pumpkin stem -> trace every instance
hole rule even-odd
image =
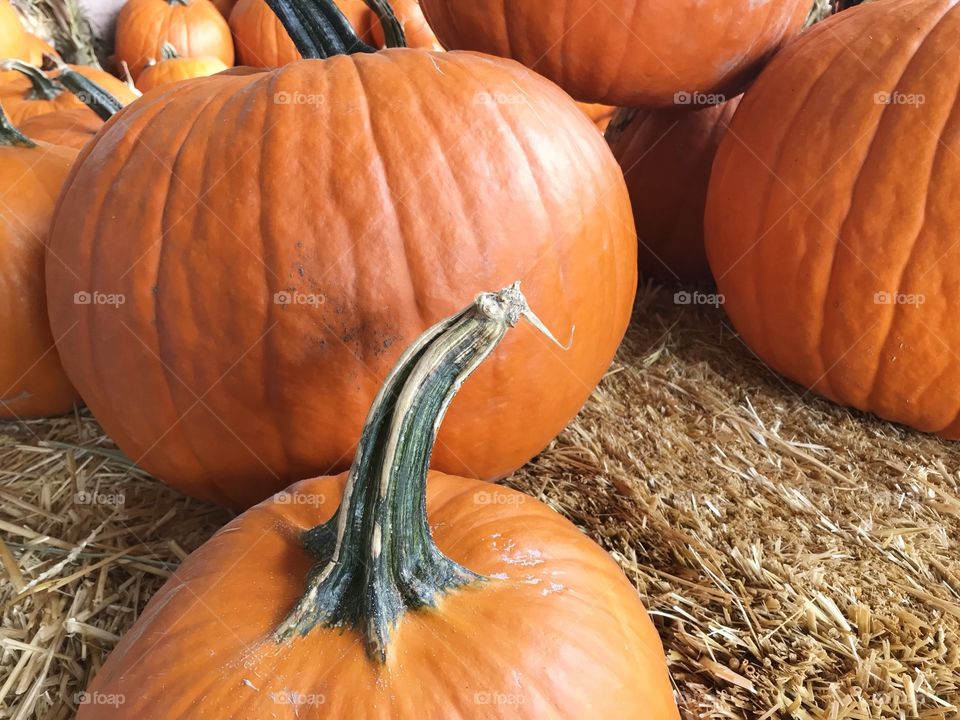
[[[388,0],[365,0],[366,5],[375,13],[379,21],[385,37],[385,47],[390,48],[407,47],[404,31],[402,26]]]
[[[360,52],[371,53],[377,50],[362,42],[333,0],[265,0],[278,17],[303,58],[321,59],[343,54],[350,54]]]
[[[21,73],[29,79],[32,85],[31,89],[27,94],[27,98],[33,100],[55,100],[63,91],[63,87],[54,80],[48,77],[38,68],[23,61],[11,58],[0,63],[0,67],[4,70],[13,70]]]
[[[176,59],[181,57],[175,47],[170,42],[165,42],[161,48],[161,61]]]
[[[304,548],[318,560],[309,574],[305,593],[275,633],[279,641],[306,634],[314,627],[350,626],[362,634],[370,657],[380,664],[386,660],[391,633],[406,610],[435,606],[438,596],[464,585],[486,580],[445,556],[433,542],[426,511],[426,490],[429,461],[442,418],[461,384],[487,357],[522,316],[532,320],[538,328],[544,326],[529,309],[517,282],[496,293],[481,293],[472,305],[431,327],[407,349],[387,378],[369,412],[339,508],[331,520],[304,533]]]
[[[5,146],[12,146],[17,145],[29,148],[36,147],[36,144],[21,132],[11,123],[1,104],[0,107],[0,145]]]
[[[49,55],[43,57],[53,60],[58,71],[57,80],[104,121],[108,120],[124,106],[111,94],[97,83],[74,70],[60,60]]]

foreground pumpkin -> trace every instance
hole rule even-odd
[[[95,677],[88,697],[123,697],[123,703],[81,705],[78,720],[201,717],[211,720],[319,718],[367,720],[601,718],[678,719],[661,643],[632,585],[609,556],[568,521],[534,499],[513,490],[426,470],[440,419],[459,386],[525,314],[541,329],[516,285],[495,294],[481,293],[475,304],[426,331],[400,359],[371,408],[350,474],[304,481],[241,515],[190,556],[150,603]]]
[[[711,279],[704,244],[703,222],[708,184],[716,151],[740,101],[736,98],[723,104],[699,109],[657,110],[623,109],[610,124],[605,135],[624,173],[631,199],[638,237],[640,270],[642,274],[668,282],[700,283]]]
[[[151,60],[161,56],[163,45],[168,43],[177,48],[182,55],[189,57],[217,57],[227,66],[232,66],[234,61],[234,49],[229,27],[218,9],[208,0],[129,0],[123,7],[117,19],[115,39],[117,64],[125,61],[134,80],[148,67]]]
[[[512,339],[498,359],[484,368],[453,406],[435,456],[438,469],[486,478],[504,475],[540,451],[575,414],[606,370],[629,322],[636,283],[636,241],[623,177],[601,136],[565,92],[516,63],[467,53],[437,53],[400,48],[291,63],[274,72],[225,73],[154,91],[127,107],[87,147],[61,198],[48,265],[51,319],[63,339],[69,374],[105,430],[133,460],[186,493],[235,506],[249,505],[297,479],[346,468],[363,422],[364,412],[402,346],[456,306],[459,289],[489,286],[519,273],[552,324],[575,327],[580,342],[566,355],[528,335]],[[95,290],[127,296],[120,309],[74,306],[73,293]],[[299,35],[307,53],[313,40],[331,52],[360,42],[351,37]],[[536,414],[499,413],[494,424],[488,416],[506,405],[537,408]],[[479,96],[523,98],[523,102],[477,103]]]
[[[138,89],[144,92],[149,90],[189,79],[208,76],[227,69],[226,65],[219,59],[214,57],[196,58],[182,57],[171,44],[164,44],[159,61],[151,65],[144,70],[137,81]]]
[[[32,141],[11,125],[0,105],[0,266],[3,270],[0,285],[0,397],[0,419],[21,419],[59,414],[68,411],[76,401],[76,394],[61,367],[47,317],[44,283],[44,244],[48,235],[56,199],[77,151]]]
[[[234,36],[237,56],[240,63],[255,67],[278,67],[300,59],[301,55],[280,20],[265,0],[239,0],[230,14],[230,26]],[[417,0],[397,0],[393,4],[397,18],[401,21],[408,47],[433,48],[436,44],[436,39],[425,20]],[[384,46],[385,40],[376,14],[369,8],[364,0],[336,0],[337,6],[363,41],[379,48]]]
[[[953,0],[879,0],[845,11],[813,28],[778,56],[747,94],[717,155],[707,203],[706,236],[709,260],[732,321],[750,348],[775,370],[829,398],[926,431],[960,438],[960,324],[956,319],[960,293],[960,251],[956,230],[960,221],[960,143],[954,97],[960,71],[960,56],[954,50],[960,31],[960,4]]]
[[[677,92],[734,95],[787,39],[800,28],[810,9],[810,0],[611,0],[599,3],[594,0],[510,0],[420,0],[427,19],[442,44],[448,48],[474,50],[515,59],[551,79],[580,101],[635,107],[672,105]]]

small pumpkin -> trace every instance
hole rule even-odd
[[[168,43],[177,48],[184,57],[216,57],[229,67],[234,64],[234,47],[227,22],[210,0],[128,0],[118,15],[115,37],[115,53],[118,64],[125,61],[134,80],[149,66],[150,60],[160,57],[163,45]]]
[[[301,55],[277,16],[265,0],[238,0],[230,17],[230,25],[234,36],[238,59],[241,64],[257,67],[278,67],[299,59]],[[377,48],[384,48],[385,40],[377,16],[368,6],[364,0],[336,0],[337,6],[363,41]],[[402,25],[408,47],[432,48],[437,45],[435,37],[426,22],[417,0],[399,0],[393,3],[393,8]]]
[[[144,92],[149,90],[189,79],[208,76],[229,69],[220,59],[214,57],[194,58],[182,57],[171,44],[165,44],[161,52],[160,60],[146,68],[141,74],[137,82],[138,89]]]
[[[673,105],[677,93],[734,95],[752,78],[775,51],[801,27],[810,9],[811,0],[620,0],[598,4],[595,0],[469,0],[420,0],[427,20],[446,49],[474,50],[515,59],[556,82],[579,101],[631,107],[659,107]]]
[[[0,419],[23,419],[60,414],[69,410],[77,399],[76,393],[62,369],[47,316],[44,282],[44,254],[56,199],[76,155],[73,149],[34,142],[13,126],[0,106],[0,221],[0,264],[3,268],[0,286],[0,364]]]
[[[0,59],[29,59],[29,43],[26,32],[16,11],[8,0],[0,0]]]
[[[61,84],[49,77],[39,69],[22,61],[8,60],[1,66],[6,69],[0,76],[0,101],[3,105],[11,122],[17,125],[34,116],[74,108],[84,109],[83,102],[66,90]]]
[[[508,717],[516,720],[618,718],[679,720],[661,643],[634,589],[612,558],[568,521],[533,498],[507,488],[426,471],[438,424],[456,389],[528,310],[516,286],[495,294],[483,293],[474,305],[428,330],[401,358],[371,407],[352,469],[348,475],[307,480],[242,514],[193,554],[154,597],[93,680],[90,695],[125,699],[107,711],[96,705],[81,705],[77,719],[156,720],[185,716],[222,720],[308,717],[405,720]]]
[[[61,145],[79,150],[83,148],[97,133],[103,127],[104,121],[85,109],[76,108],[32,117],[21,123],[20,130],[31,139],[57,145]]]
[[[698,108],[659,110],[623,109],[612,120],[605,135],[623,171],[630,194],[637,231],[641,274],[670,283],[699,283],[712,280],[704,246],[703,222],[707,191],[715,154],[740,101],[739,97],[719,105]]]
[[[438,469],[490,479],[507,474],[545,447],[580,408],[607,368],[629,322],[636,286],[636,239],[623,176],[602,137],[566,93],[515,63],[470,53],[440,53],[402,48],[341,54],[360,43],[339,14],[338,35],[297,34],[304,52],[324,52],[330,59],[297,61],[272,71],[235,70],[154,91],[124,109],[88,146],[62,196],[51,245],[64,264],[50,264],[50,315],[57,331],[77,325],[62,341],[69,373],[100,423],[129,457],[183,492],[233,506],[249,506],[297,479],[345,469],[362,427],[364,412],[401,347],[455,307],[450,288],[498,284],[519,273],[553,324],[575,327],[580,343],[564,354],[522,334],[457,398],[434,458]],[[90,285],[128,297],[122,308],[77,308],[70,298]],[[490,424],[489,412],[508,404],[538,408],[534,417],[509,412]],[[337,12],[330,0],[321,1],[323,13]],[[307,16],[316,10],[295,4]]]
[[[779,54],[747,93],[716,156],[706,210],[706,250],[727,311],[744,342],[772,369],[828,398],[925,431],[960,439],[960,322],[960,247],[957,243],[960,141],[955,95],[960,66],[956,45],[960,32],[960,4],[954,0],[877,0],[848,9],[813,27]]]

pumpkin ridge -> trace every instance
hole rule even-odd
[[[864,259],[853,253],[842,239],[848,234],[852,211],[857,203],[864,178],[864,169],[869,165],[877,147],[877,141],[884,133],[884,121],[888,116],[892,104],[883,104],[872,137],[851,185],[850,200],[845,215],[839,224],[831,256],[831,262],[820,315],[820,328],[819,339],[816,345],[821,364],[825,369],[819,382],[825,382],[828,396],[837,397],[834,384],[830,376],[842,357],[829,364],[824,350],[829,304],[835,279],[837,259],[839,252],[838,245],[842,245],[860,263],[864,265],[875,278],[880,278]],[[950,10],[949,5],[917,41],[912,51],[904,58],[904,62],[892,86],[895,93],[909,71],[913,62],[922,51],[923,47]],[[873,365],[874,371],[866,393],[867,401],[875,394],[877,386],[876,379],[880,369],[882,353],[889,338],[897,311],[896,306],[891,304],[886,325],[887,331],[885,340],[878,344],[877,358]],[[873,329],[873,325],[865,334],[860,337],[856,345]],[[922,233],[923,223],[921,223],[918,233]],[[925,13],[918,13],[915,20]],[[853,345],[847,352],[853,350]],[[894,44],[893,48],[900,49]]]
[[[610,94],[611,89],[623,73],[628,62],[628,54],[630,47],[629,37],[621,31],[618,36],[622,39],[622,47],[620,53],[620,58],[617,64],[618,71],[614,73],[609,73],[607,82],[603,90],[602,96],[606,96]],[[641,0],[634,0],[630,16],[630,21],[626,26],[633,28],[640,6]],[[612,10],[609,9],[603,1],[600,4],[612,14]],[[671,73],[676,77],[676,74],[667,66]],[[565,20],[565,26],[570,28],[570,26]],[[562,87],[563,83],[558,83]],[[567,5],[568,11],[570,6]],[[596,9],[596,5],[592,8]],[[667,65],[661,61],[662,64]]]

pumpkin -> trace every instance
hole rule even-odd
[[[117,64],[125,61],[134,80],[146,69],[150,60],[160,57],[163,45],[168,43],[177,48],[184,57],[216,57],[229,67],[234,63],[234,48],[227,22],[210,0],[129,0],[122,8],[117,19],[115,39]]]
[[[44,55],[50,55],[56,57],[60,57],[57,52],[48,42],[37,36],[29,33],[25,34],[27,48],[26,59],[29,63],[40,67],[44,61]]]
[[[0,419],[23,419],[64,413],[73,406],[77,396],[60,364],[47,316],[43,266],[46,242],[57,196],[77,152],[68,148],[33,142],[13,126],[0,105],[0,225],[0,260],[3,270],[0,286],[0,375]]]
[[[420,0],[426,18],[442,45],[449,49],[467,49],[513,58],[555,81],[579,101],[632,107],[672,105],[679,92],[694,96],[724,93],[731,97],[749,81],[783,42],[800,28],[810,10],[811,0],[615,0],[598,4],[595,0],[510,0]]]
[[[565,92],[516,63],[470,53],[440,53],[401,48],[336,55],[359,41],[351,36],[298,37],[308,53],[312,42],[332,58],[295,62],[269,72],[231,71],[149,93],[120,112],[86,149],[62,195],[51,246],[64,263],[50,264],[50,311],[55,330],[77,327],[62,339],[68,372],[103,427],[131,459],[187,494],[242,508],[299,479],[346,468],[362,426],[364,412],[401,347],[456,305],[449,288],[498,284],[519,274],[553,325],[575,328],[579,342],[565,354],[528,335],[512,338],[497,361],[486,366],[454,405],[435,457],[438,469],[484,478],[503,477],[542,449],[577,412],[607,368],[628,324],[636,287],[636,240],[623,176],[600,134]],[[72,294],[91,285],[128,298],[119,309],[74,306]],[[492,424],[488,413],[508,405],[537,407],[535,416],[501,412]],[[319,8],[342,17],[328,0]]]
[[[8,0],[0,0],[0,59],[9,59],[14,58],[29,59],[29,48],[27,35],[16,11]]]
[[[598,104],[581,103],[577,103],[581,109],[591,120],[601,132],[605,131],[617,109],[616,107]]]
[[[259,67],[278,67],[301,58],[300,54],[278,18],[265,0],[238,0],[230,17],[230,24],[234,37],[237,55],[241,64]],[[436,44],[436,39],[426,22],[416,0],[400,0],[392,4],[402,24],[408,46],[412,47],[433,48]],[[384,47],[385,40],[377,17],[363,0],[336,0],[337,5],[348,21],[357,31],[362,40],[376,47]]]
[[[637,231],[641,274],[671,283],[698,283],[712,280],[704,246],[703,222],[707,191],[715,153],[740,101],[736,98],[721,105],[679,110],[650,110],[626,109],[619,111],[608,128],[606,137],[624,173],[631,199]]]
[[[31,139],[57,145],[61,145],[79,150],[83,148],[97,133],[103,125],[104,121],[86,109],[75,108],[32,117],[21,123],[20,130]]]
[[[166,44],[162,50],[160,61],[147,67],[141,74],[137,82],[138,89],[145,92],[154,88],[172,84],[183,80],[208,76],[227,69],[226,65],[220,60],[214,57],[198,58],[186,58],[179,55],[173,46]]]
[[[236,0],[212,0],[213,3],[224,18],[229,18],[233,9],[236,4]]]
[[[39,69],[21,61],[11,60],[4,63],[3,67],[8,69],[0,75],[0,102],[5,108],[11,122],[17,125],[34,116],[72,108],[84,108],[82,101],[69,92],[59,83],[48,77]]]
[[[745,343],[769,366],[808,389],[841,403],[926,431],[960,438],[960,327],[955,318],[960,295],[960,248],[957,244],[960,140],[953,96],[960,71],[960,57],[952,50],[960,33],[960,5],[954,0],[879,0],[844,11],[814,27],[777,57],[746,95],[717,154],[706,207],[706,250],[728,313]]]
[[[101,90],[109,94],[123,105],[127,105],[139,97],[138,91],[131,87],[125,82],[105,71],[91,66],[71,64],[64,66],[75,72],[94,83]]]
[[[186,716],[216,719],[311,717],[402,720],[509,717],[514,719],[623,717],[650,720],[679,720],[660,640],[635,591],[613,559],[569,522],[536,500],[510,489],[426,470],[438,423],[455,390],[527,310],[516,287],[480,296],[475,305],[433,327],[405,353],[372,406],[350,475],[307,480],[242,514],[188,558],[150,603],[95,677],[89,696],[125,699],[107,712],[97,705],[81,705],[77,719],[155,720]]]

